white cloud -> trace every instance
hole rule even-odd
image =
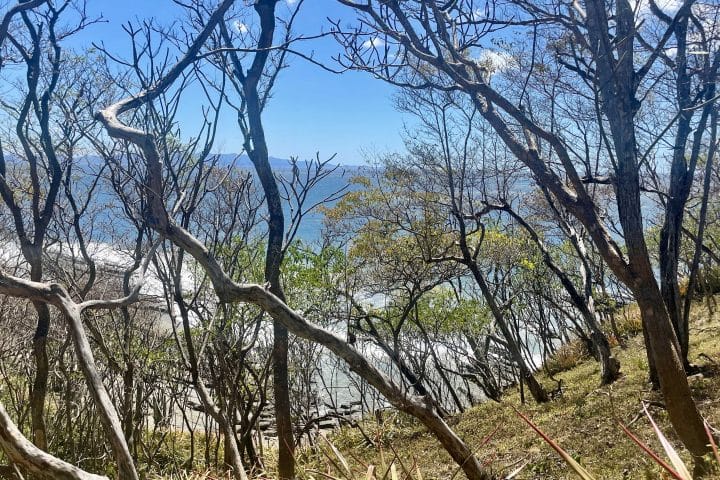
[[[248,26],[238,20],[236,20],[233,24],[234,27],[239,33],[244,34],[248,32]]]
[[[478,60],[480,64],[486,68],[489,74],[492,74],[498,72],[505,72],[517,66],[517,62],[515,58],[508,53],[504,52],[487,49],[483,49],[480,53]]]
[[[478,8],[471,12],[469,16],[471,21],[476,22],[484,20],[487,18],[485,11]]]
[[[362,48],[369,49],[378,48],[384,45],[386,43],[381,38],[377,37],[373,37],[362,44]]]
[[[462,24],[474,22],[479,22],[483,21],[487,19],[487,15],[484,9],[477,8],[469,12],[455,13],[451,14],[451,20],[456,24]]]

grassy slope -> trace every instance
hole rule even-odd
[[[611,386],[598,387],[599,367],[592,359],[583,360],[577,366],[554,377],[563,379],[563,396],[547,405],[520,404],[518,391],[510,392],[501,404],[490,402],[478,406],[450,420],[456,430],[497,473],[507,473],[527,460],[528,465],[516,479],[552,479],[575,478],[558,457],[514,412],[513,406],[522,411],[599,479],[624,479],[662,478],[657,467],[619,429],[618,420],[625,424],[657,452],[661,448],[646,418],[641,415],[641,401],[661,402],[659,395],[648,388],[646,368],[647,364],[641,334],[628,340],[628,349],[615,348],[615,353],[622,365],[623,376]],[[392,456],[392,448],[407,467],[417,463],[424,479],[450,479],[456,472],[456,466],[432,436],[410,419],[397,416],[392,426],[385,425],[381,431],[375,423],[365,425],[366,433],[377,436],[380,447],[366,447],[358,430],[349,429],[334,435],[333,440],[347,458],[353,462],[359,478],[366,469],[362,464],[380,464]],[[703,379],[693,378],[691,384],[700,409],[712,426],[720,427],[720,329],[720,312],[710,315],[705,305],[698,305],[693,312],[691,362],[707,368]],[[649,410],[673,444],[678,445],[663,409],[652,405]],[[336,474],[331,465],[318,466],[311,458],[306,459],[308,467]],[[543,381],[550,389],[556,384],[551,380],[543,377]],[[483,446],[487,437],[497,428],[497,433]]]

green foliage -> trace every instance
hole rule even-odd
[[[450,287],[437,287],[421,298],[417,305],[419,320],[429,328],[433,328],[437,333],[444,334],[463,332],[473,335],[479,335],[483,328],[487,326],[490,321],[490,313],[486,306],[476,299],[459,297]]]
[[[333,309],[339,298],[338,286],[346,276],[350,274],[350,266],[342,249],[328,245],[316,252],[301,242],[296,242],[288,248],[284,261],[281,273],[281,278],[284,290],[289,302],[293,307],[304,311],[307,316],[317,322],[323,323],[327,322],[329,316],[328,312]]]
[[[612,313],[618,310],[618,302],[614,298],[607,294],[600,292],[595,292],[593,296],[596,311],[600,313]]]

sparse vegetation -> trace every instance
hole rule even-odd
[[[643,403],[647,404],[653,417],[686,463],[692,464],[691,457],[682,449],[668,422],[661,395],[649,387],[641,334],[629,338],[627,350],[616,349],[616,353],[623,366],[621,379],[608,386],[598,386],[598,364],[586,356],[573,367],[554,375],[556,379],[562,379],[562,396],[547,405],[520,404],[517,391],[510,392],[501,403],[487,402],[458,415],[451,420],[456,431],[473,447],[484,453],[483,459],[499,474],[507,474],[522,464],[527,465],[515,479],[571,479],[577,476],[550,447],[517,416],[515,409],[520,410],[598,479],[662,479],[662,469],[638,448],[621,430],[620,423],[624,424],[645,443],[664,456],[662,447],[643,411]],[[720,333],[720,312],[711,313],[702,304],[693,309],[693,326],[702,332],[692,343],[693,361],[702,367],[702,373],[690,379],[693,392],[705,417],[712,426],[720,423],[720,345],[715,339]],[[457,469],[448,456],[437,448],[436,440],[417,423],[397,421],[393,426],[391,435],[378,442],[387,450],[391,446],[405,463],[416,463],[425,479],[450,479]],[[380,462],[380,448],[368,447],[357,431],[348,428],[330,438],[349,460],[360,459],[366,464]],[[384,431],[371,422],[365,427],[368,432]],[[555,384],[551,379],[540,377],[550,387]],[[324,465],[328,472],[332,472],[331,466]]]
[[[0,477],[18,480],[140,480],[170,478],[383,480],[539,478],[650,478],[699,479],[716,475],[719,391],[720,199],[720,3],[716,0],[146,0],[10,0],[0,3]]]

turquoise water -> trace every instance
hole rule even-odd
[[[305,209],[332,197],[331,201],[322,204],[326,207],[332,207],[337,201],[340,195],[359,187],[350,183],[352,177],[361,171],[361,167],[340,167],[331,174],[318,183],[309,193],[305,202]],[[295,240],[301,240],[305,243],[315,244],[320,242],[322,235],[324,216],[319,208],[315,208],[301,219]],[[291,217],[291,211],[296,206],[284,201],[284,209],[286,229],[290,227]],[[276,169],[276,174],[291,179],[291,171],[284,169]]]
[[[83,229],[91,233],[88,240],[129,248],[133,246],[135,229],[128,220],[117,193],[113,191],[107,182],[100,182],[92,194],[89,211],[93,214],[81,219]],[[316,183],[308,193],[303,210],[315,205],[329,197],[335,197],[332,201],[323,204],[330,207],[337,202],[338,192],[345,191],[359,187],[350,184],[351,178],[368,167],[345,166],[343,167],[330,167],[333,171],[320,181]],[[83,204],[85,193],[101,170],[104,161],[97,157],[87,157],[80,160],[73,170],[76,178],[78,201]],[[314,244],[319,242],[322,236],[323,221],[324,217],[319,208],[314,208],[303,217],[295,238],[306,243]],[[253,173],[256,190],[261,191],[260,183],[255,176],[253,166],[247,158],[228,155],[220,155],[219,167],[227,167],[231,165],[238,169]],[[271,165],[276,176],[291,180],[292,176],[291,164],[287,160],[271,158]],[[292,213],[298,207],[294,202],[283,201],[284,207],[286,229],[290,228]],[[304,179],[307,163],[298,162],[300,174]],[[259,225],[260,230],[266,230],[266,224],[260,220]],[[129,183],[125,186],[130,191],[138,188]],[[265,210],[262,206],[258,214],[265,217]],[[106,169],[102,174],[106,176],[110,174]],[[279,184],[280,192],[284,193],[283,187]]]

